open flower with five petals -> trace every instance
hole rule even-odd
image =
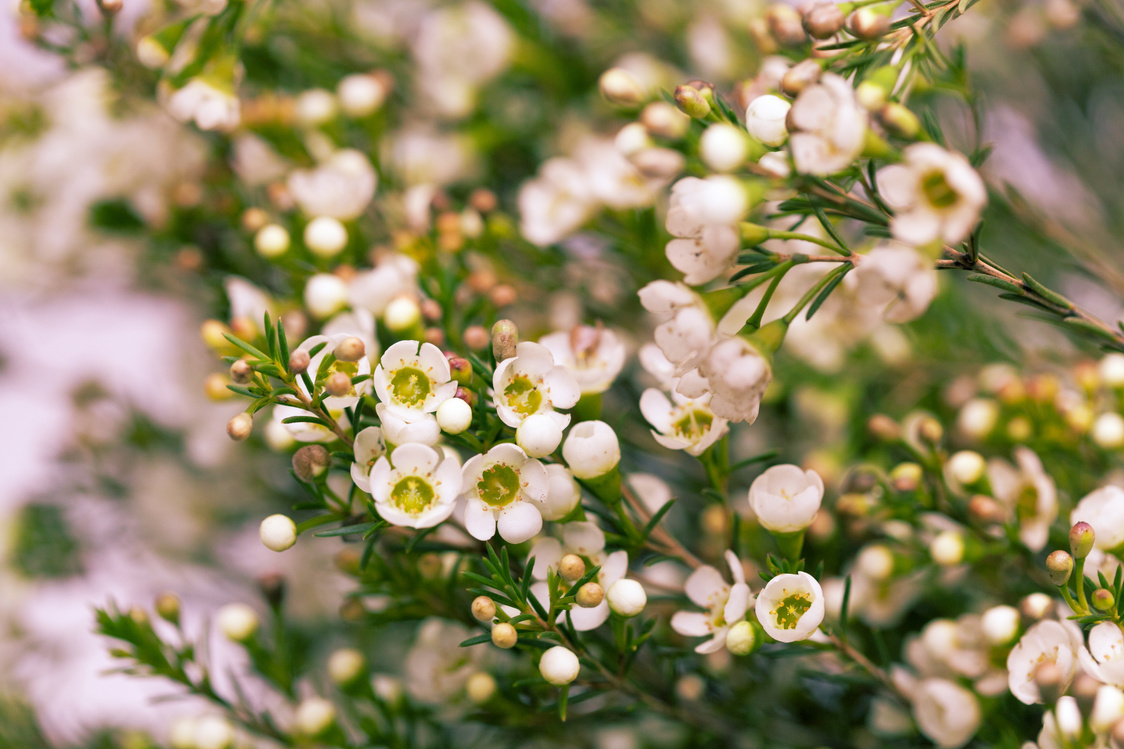
[[[779,642],[793,642],[809,638],[817,629],[824,618],[825,608],[823,592],[819,582],[811,575],[802,571],[795,574],[786,573],[775,576],[757,596],[755,611],[759,622],[769,635]]]
[[[728,432],[728,423],[725,419],[715,416],[709,405],[710,397],[707,393],[693,400],[673,391],[670,398],[658,389],[649,387],[640,397],[640,412],[652,426],[652,434],[658,443],[670,449],[681,449],[694,456],[699,456]]]
[[[519,543],[528,540],[541,530],[543,521],[540,506],[546,501],[551,481],[544,466],[538,460],[528,457],[522,449],[510,443],[504,443],[495,446],[486,453],[474,456],[465,463],[463,469],[463,493],[466,499],[465,526],[472,536],[480,540],[487,540],[493,537],[498,529],[500,536],[509,543]]]
[[[451,371],[446,356],[433,344],[407,340],[398,342],[389,347],[383,354],[373,376],[375,392],[387,411],[408,424],[424,420],[428,414],[433,414],[441,403],[456,395],[457,383],[451,380]]]
[[[418,444],[405,444],[396,448],[389,456],[380,457],[371,469],[368,478],[369,490],[373,497],[380,516],[390,524],[415,528],[426,528],[434,526],[448,518],[452,513],[462,485],[462,471],[457,462],[448,458],[432,447]]]
[[[745,581],[741,562],[731,551],[727,551],[725,556],[735,583],[730,586],[715,567],[707,565],[699,567],[688,578],[685,584],[685,591],[689,599],[700,607],[706,609],[706,613],[685,611],[676,612],[671,620],[671,626],[678,633],[685,636],[710,636],[710,638],[696,647],[696,652],[706,654],[717,652],[724,647],[727,634],[731,626],[744,618],[749,606],[750,590]]]
[[[570,415],[557,412],[556,408],[564,409],[573,407],[578,401],[581,393],[573,374],[565,367],[556,364],[550,349],[540,343],[522,342],[517,345],[516,356],[505,360],[498,365],[493,376],[494,400],[499,418],[508,426],[517,427],[529,416],[541,413],[548,414],[562,430],[570,423]]]

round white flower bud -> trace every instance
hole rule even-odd
[[[259,530],[260,539],[265,547],[276,552],[281,552],[290,548],[295,544],[297,537],[297,529],[293,520],[287,516],[280,514],[275,514],[266,518],[261,522]]]
[[[962,408],[958,417],[958,428],[966,437],[976,440],[981,440],[989,436],[997,424],[999,413],[999,406],[995,401],[988,399],[977,399],[969,400]]]
[[[1020,620],[1019,611],[1013,607],[1005,605],[1000,605],[989,609],[982,615],[981,626],[985,637],[991,645],[1004,645],[1012,641],[1018,633]]]
[[[421,318],[421,310],[419,304],[410,296],[401,296],[390,301],[384,312],[384,321],[390,330],[396,332],[403,332],[418,324]]]
[[[1111,685],[1101,685],[1097,691],[1089,723],[1092,730],[1099,734],[1109,731],[1115,724],[1124,718],[1124,694],[1119,687]]]
[[[483,671],[472,674],[466,684],[466,693],[470,700],[475,704],[482,704],[488,701],[495,692],[497,687],[496,682],[492,675]]]
[[[575,481],[569,469],[559,464],[547,464],[546,468],[549,480],[549,487],[546,501],[539,507],[544,520],[559,521],[571,513],[580,501],[581,493],[580,485]]]
[[[263,257],[269,259],[279,257],[287,251],[290,245],[290,237],[288,231],[283,227],[277,224],[267,224],[260,229],[255,236],[254,243],[256,251]]]
[[[1046,594],[1038,592],[1030,594],[1023,598],[1020,603],[1020,607],[1026,616],[1033,619],[1041,619],[1047,615],[1051,610],[1053,606],[1053,599]]]
[[[638,122],[632,122],[622,128],[615,137],[614,144],[618,151],[627,157],[632,155],[652,145],[651,140],[644,125]]]
[[[234,731],[230,723],[223,717],[215,715],[210,715],[200,718],[194,725],[194,734],[193,749],[228,749],[234,741]]]
[[[1072,738],[1081,735],[1084,721],[1079,707],[1074,697],[1067,695],[1059,698],[1055,706],[1055,715],[1058,732],[1063,736]]]
[[[217,612],[216,621],[219,630],[229,639],[236,642],[245,642],[253,636],[259,627],[260,621],[258,615],[255,610],[245,603],[236,602],[224,606]]]
[[[516,428],[516,442],[531,458],[542,458],[548,456],[554,452],[562,440],[562,430],[552,416],[548,414],[543,413],[530,415]]]
[[[1117,449],[1124,446],[1124,417],[1114,412],[1107,412],[1097,417],[1092,428],[1092,438],[1097,445],[1105,449]]]
[[[571,429],[562,447],[563,457],[575,476],[580,479],[592,479],[604,475],[617,466],[621,456],[619,442],[614,430],[603,421],[587,421],[578,424]]]
[[[546,651],[541,658],[539,666],[540,672],[546,681],[555,686],[564,686],[574,681],[580,670],[579,658],[570,650],[562,646],[555,646]]]
[[[892,552],[885,546],[880,544],[865,547],[856,558],[856,566],[861,573],[874,580],[880,581],[888,579],[893,573],[894,559]]]
[[[354,118],[361,118],[370,115],[381,107],[388,93],[386,85],[375,76],[366,74],[354,74],[347,76],[340,81],[337,91],[341,107],[348,116]]]
[[[313,219],[304,229],[304,242],[311,252],[319,257],[330,258],[341,252],[347,244],[348,238],[347,230],[338,219],[327,216],[323,216]]]
[[[743,620],[736,623],[729,629],[726,639],[726,647],[733,655],[747,655],[753,651],[757,643],[757,636],[752,624],[748,621]]]
[[[1112,388],[1116,388],[1124,386],[1124,354],[1115,352],[1106,355],[1099,363],[1098,368],[1098,372],[1104,385]]]
[[[599,80],[599,89],[606,100],[619,106],[631,107],[639,105],[645,98],[644,92],[640,85],[632,74],[623,68],[610,68],[603,73]]]
[[[366,670],[366,659],[358,650],[351,648],[342,648],[332,653],[328,661],[327,667],[329,675],[333,682],[340,686],[347,686],[353,684]]]
[[[954,479],[961,484],[966,485],[973,484],[981,479],[986,467],[985,459],[977,452],[969,450],[956,452],[949,460],[948,467],[950,472]]]
[[[717,123],[708,127],[700,138],[699,147],[700,158],[713,169],[721,172],[732,171],[744,162],[748,153],[748,143],[744,130],[727,123]]]
[[[315,274],[306,283],[303,298],[306,307],[313,316],[319,319],[325,319],[331,316],[345,306],[348,301],[347,285],[341,278],[332,274]]]
[[[437,408],[435,416],[438,424],[442,431],[453,435],[462,433],[471,425],[473,414],[472,407],[463,399],[454,397],[445,401]]]
[[[629,579],[621,579],[611,585],[608,590],[606,596],[610,609],[615,613],[624,617],[633,617],[641,613],[647,602],[646,592],[641,584],[637,581]]]
[[[965,547],[963,536],[957,531],[949,530],[941,533],[930,543],[930,554],[934,561],[940,566],[953,566],[961,563],[964,557]]]
[[[306,736],[317,736],[328,730],[336,720],[336,709],[332,702],[322,697],[311,697],[301,702],[297,708],[295,715],[295,725],[298,732]]]
[[[297,119],[304,125],[314,126],[322,124],[332,119],[336,113],[336,100],[334,95],[327,90],[316,88],[301,93],[298,97],[296,104],[296,111]]]
[[[788,134],[785,123],[789,111],[791,107],[791,103],[780,97],[773,95],[764,95],[756,98],[749,104],[746,114],[746,126],[750,135],[765,145],[772,147],[779,147],[787,140]]]

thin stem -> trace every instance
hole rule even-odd
[[[903,694],[888,673],[883,669],[879,667],[849,643],[841,639],[838,635],[833,634],[828,637],[836,649],[843,655],[862,668],[879,681],[901,700],[909,702],[908,698]]]
[[[769,238],[773,239],[796,240],[809,242],[823,247],[845,256],[847,255],[847,251],[834,243],[828,241],[814,236],[797,232],[769,230]]]
[[[830,271],[826,274],[812,287],[803,296],[789,312],[785,315],[783,319],[786,324],[791,324],[807,304],[811,302],[821,291],[837,277],[850,270],[854,263],[840,266]]]

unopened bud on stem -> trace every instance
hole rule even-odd
[[[508,319],[501,319],[492,326],[492,341],[493,353],[497,363],[515,356],[518,339],[518,329],[514,322]]]
[[[1072,573],[1074,566],[1074,562],[1072,556],[1063,550],[1056,550],[1047,557],[1046,566],[1052,583],[1057,586],[1065,585],[1068,581]]]
[[[493,627],[491,635],[493,644],[503,649],[509,649],[515,646],[518,639],[518,635],[514,626],[506,622],[502,622],[497,624]]]
[[[839,32],[845,22],[845,16],[842,10],[836,3],[829,0],[824,0],[814,3],[807,7],[803,13],[802,22],[803,29],[811,36],[817,39],[827,39]]]
[[[487,596],[479,596],[472,601],[471,609],[473,617],[479,621],[484,622],[491,622],[494,618],[496,614],[496,608],[495,604],[491,598]]]
[[[358,362],[365,354],[365,344],[359,337],[352,336],[346,338],[337,345],[334,351],[336,359],[343,362]]]
[[[228,421],[227,428],[227,433],[230,438],[235,441],[242,441],[248,438],[252,430],[253,420],[250,414],[243,412],[235,416]]]
[[[243,359],[239,359],[233,363],[230,368],[230,377],[233,382],[237,384],[246,384],[251,381],[253,374],[253,369],[249,362]]]
[[[306,445],[297,450],[292,459],[292,465],[294,472],[299,479],[307,483],[312,482],[326,471],[330,463],[330,456],[326,448],[321,445]]]
[[[307,351],[301,350],[297,350],[291,354],[288,365],[291,372],[295,374],[300,374],[306,372],[310,364],[311,358]]]
[[[593,608],[599,605],[604,599],[604,590],[600,584],[593,582],[589,582],[582,586],[578,591],[575,597],[577,604],[584,608]]]
[[[1081,521],[1072,526],[1069,536],[1071,551],[1074,559],[1081,560],[1085,559],[1089,554],[1093,548],[1095,537],[1095,533],[1093,527],[1087,522]]]
[[[561,559],[559,563],[559,574],[567,581],[571,583],[580,579],[586,573],[586,566],[583,560],[578,556],[574,554],[566,554]]]

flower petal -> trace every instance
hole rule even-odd
[[[708,618],[704,613],[680,611],[674,614],[670,622],[671,627],[678,633],[684,636],[695,637],[709,635],[713,630]]]
[[[535,505],[526,501],[515,501],[500,511],[497,523],[499,532],[502,538],[509,543],[521,543],[530,539],[542,529],[543,521],[541,514]]]
[[[491,539],[495,535],[496,527],[496,520],[493,511],[483,502],[475,498],[469,498],[465,508],[465,527],[474,538],[484,541]]]

